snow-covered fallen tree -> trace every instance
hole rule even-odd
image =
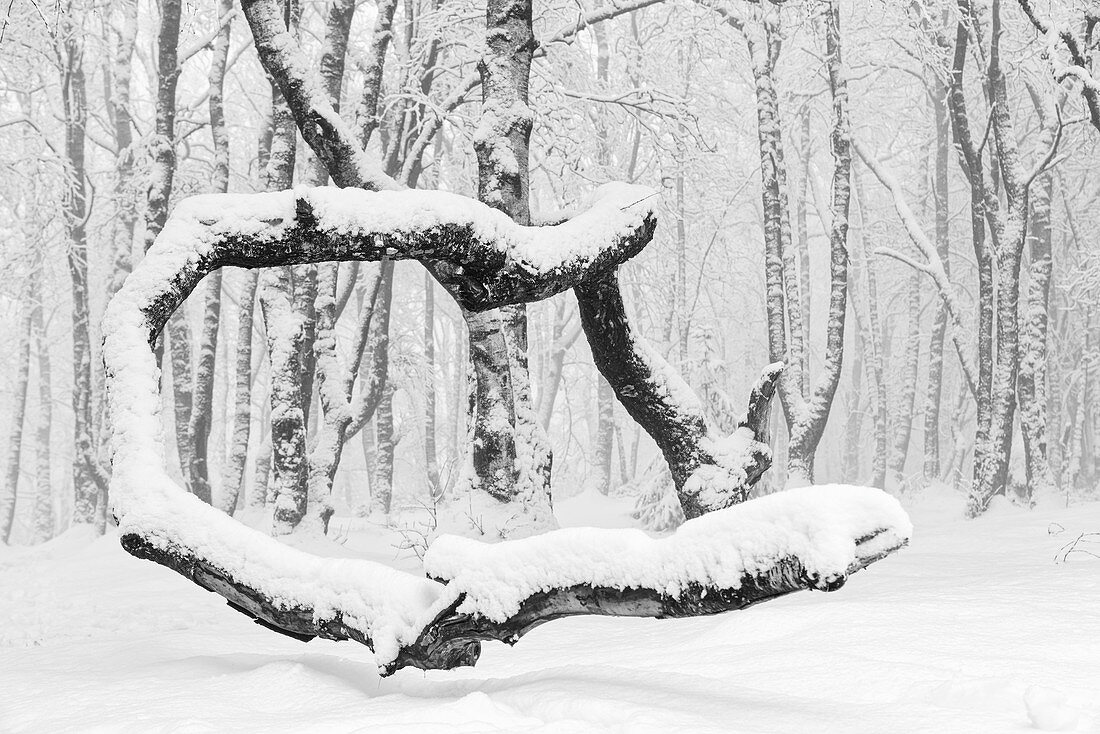
[[[737,609],[801,589],[835,590],[853,573],[906,544],[912,528],[897,502],[876,489],[836,486],[796,490],[738,504],[770,463],[765,416],[781,365],[770,365],[752,391],[747,416],[732,437],[715,436],[690,388],[630,330],[615,277],[617,267],[648,244],[656,224],[649,191],[638,186],[605,185],[581,212],[553,226],[525,227],[473,200],[448,194],[410,191],[377,193],[321,188],[234,197],[196,197],[179,206],[155,243],[109,305],[104,320],[104,356],[113,439],[112,505],[127,551],[172,568],[272,629],[300,638],[351,639],[371,646],[384,673],[404,667],[449,668],[476,662],[482,639],[513,641],[542,622],[577,614],[664,617],[693,616]],[[636,530],[572,529],[492,545],[444,535],[427,550],[424,579],[367,561],[325,559],[296,550],[239,523],[180,488],[166,473],[158,368],[151,348],[167,320],[205,275],[224,264],[248,267],[382,258],[418,260],[427,266],[464,307],[473,310],[540,299],[574,287],[582,304],[584,327],[599,366],[628,410],[655,439],[668,459],[688,521],[669,537],[655,540]]]

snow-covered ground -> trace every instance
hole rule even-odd
[[[941,497],[909,508],[917,529],[911,547],[859,574],[836,594],[804,593],[717,617],[670,621],[584,618],[555,621],[529,634],[515,648],[488,644],[477,668],[446,672],[403,671],[381,680],[368,650],[350,643],[298,642],[264,630],[172,572],[125,555],[114,537],[94,539],[71,532],[39,548],[0,548],[0,732],[127,731],[604,732],[1008,732],[1040,729],[1100,732],[1100,558],[1081,552],[1061,561],[1065,545],[1083,533],[1100,531],[1100,503],[1027,511],[1001,506],[977,522],[960,520],[961,502]],[[557,513],[565,525],[628,526],[627,502],[583,495],[561,503]],[[383,560],[396,536],[369,538],[355,529],[342,550]]]

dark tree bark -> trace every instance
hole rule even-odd
[[[755,442],[752,451],[742,466],[727,466],[713,441],[714,431],[708,426],[700,402],[667,363],[635,334],[629,322],[616,275],[588,279],[575,288],[583,326],[597,367],[613,389],[626,410],[654,439],[667,461],[686,516],[690,518],[746,500],[751,487],[771,464],[771,453],[766,444],[766,411],[751,411],[743,426],[749,429]],[[750,399],[768,405],[782,369],[772,366],[766,370]],[[716,467],[728,473],[712,486],[687,481],[702,467]]]

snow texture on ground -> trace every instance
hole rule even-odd
[[[298,642],[258,627],[211,595],[164,568],[126,556],[115,537],[93,539],[73,531],[40,548],[0,548],[0,732],[106,731],[635,732],[1004,732],[1044,730],[1100,732],[1100,559],[1079,552],[1056,564],[1080,533],[1100,532],[1100,502],[1031,512],[1001,506],[979,521],[961,521],[961,500],[924,502],[910,509],[917,529],[911,547],[857,575],[839,593],[800,593],[740,612],[689,620],[578,618],[556,621],[534,631],[513,648],[488,644],[477,668],[447,672],[406,670],[379,680],[370,651],[350,643]],[[558,504],[561,523],[628,526],[629,501],[584,495]],[[358,537],[355,530],[344,546],[382,559],[386,544]]]

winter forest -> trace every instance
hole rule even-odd
[[[1100,725],[1100,147],[1100,4],[1086,0],[8,0],[0,9],[0,437],[0,691],[0,730],[603,731],[1095,731]]]

